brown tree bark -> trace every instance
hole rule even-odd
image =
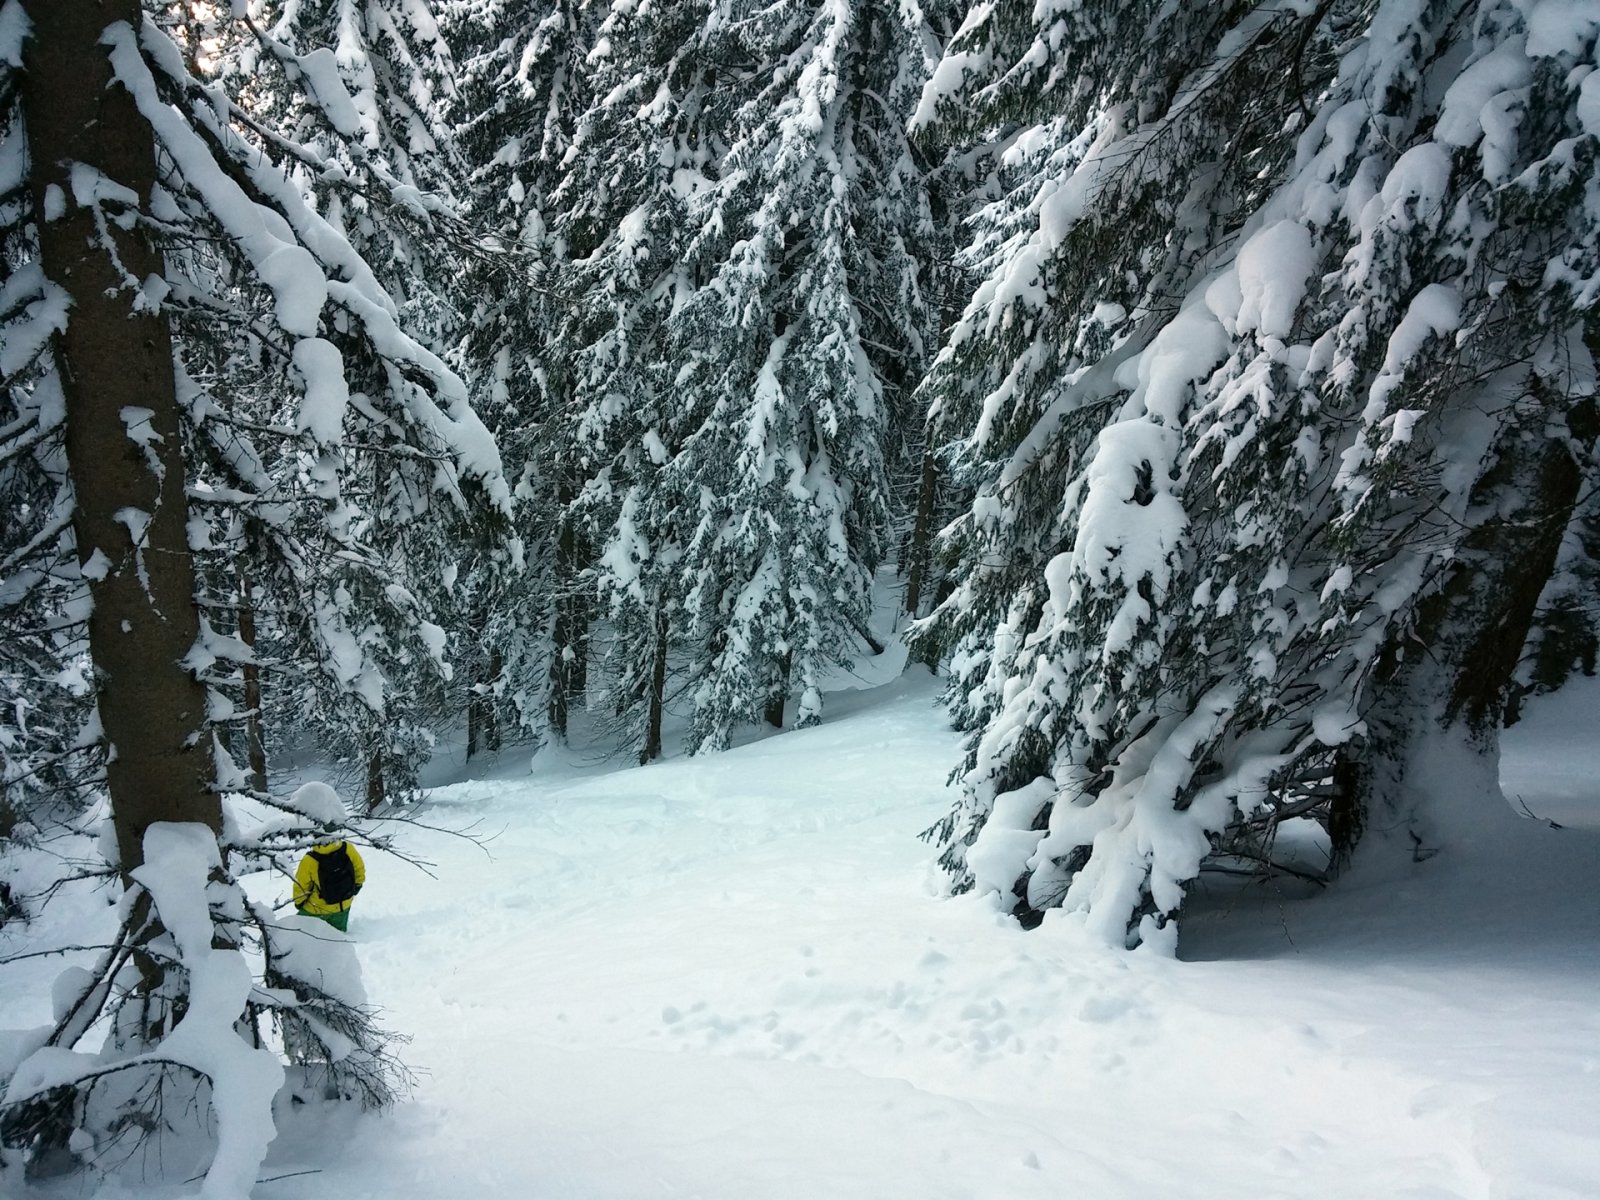
[[[551,687],[547,714],[549,727],[559,738],[566,739],[570,713],[575,703],[581,706],[586,692],[589,625],[589,599],[577,587],[578,576],[587,564],[588,548],[571,521],[563,519],[557,542],[556,583],[559,593],[555,603],[555,617],[553,625],[553,658],[550,670]],[[572,502],[577,490],[572,482],[563,480],[557,497],[564,508]]]
[[[790,680],[790,657],[786,654],[779,659],[779,666],[781,681],[778,688],[769,698],[765,706],[763,716],[768,724],[779,729],[783,727],[786,702]]]
[[[386,798],[382,752],[374,749],[369,755],[367,766],[367,780],[366,795],[367,813],[372,813],[382,806]]]
[[[251,652],[252,660],[243,665],[243,696],[246,709],[245,735],[247,756],[252,786],[263,793],[267,787],[267,771],[262,710],[263,700],[260,666],[253,660],[256,641],[255,616],[251,583],[248,574],[241,571],[239,577],[238,631],[240,640]]]
[[[662,748],[662,729],[668,649],[668,620],[662,598],[658,596],[656,631],[656,643],[653,663],[647,722],[646,739],[639,756],[640,765],[647,764],[660,755]]]
[[[186,537],[186,498],[170,331],[163,315],[136,308],[131,282],[161,274],[162,256],[144,231],[97,227],[95,212],[74,203],[70,173],[78,162],[149,200],[157,174],[153,133],[124,89],[114,85],[101,33],[115,21],[139,28],[139,0],[24,0],[33,28],[23,74],[24,121],[33,166],[32,193],[44,272],[71,297],[70,324],[55,346],[67,406],[66,453],[75,495],[74,529],[80,561],[88,568],[93,609],[89,622],[90,653],[96,668],[99,712],[108,748],[107,778],[123,874],[142,863],[145,828],[158,821],[196,821],[220,830],[220,800],[212,785],[213,766],[203,734],[205,689],[182,663],[199,635],[194,573]]]
[[[485,692],[483,699],[484,713],[483,717],[486,746],[491,753],[498,753],[502,748],[502,743],[497,703],[493,688],[497,685],[504,668],[503,655],[497,647],[491,652],[486,674],[485,683],[491,690]]]
[[[1584,483],[1583,464],[1600,440],[1600,412],[1592,400],[1569,406],[1534,378],[1515,418],[1497,442],[1495,458],[1474,489],[1473,509],[1491,514],[1468,533],[1437,587],[1420,602],[1414,627],[1382,654],[1373,671],[1373,702],[1363,714],[1368,735],[1347,745],[1335,767],[1329,830],[1336,870],[1347,866],[1368,829],[1393,826],[1409,833],[1419,859],[1432,851],[1407,811],[1406,765],[1420,714],[1430,715],[1480,745],[1492,747],[1498,738],[1518,661]],[[1565,416],[1569,438],[1551,437],[1547,430],[1554,415]]]
[[[467,708],[467,746],[466,757],[470,759],[479,752],[480,746],[492,753],[498,753],[502,747],[496,700],[493,689],[503,670],[503,655],[497,647],[490,652],[487,662],[480,668],[478,682],[470,692]],[[559,731],[564,737],[565,732],[564,723]]]

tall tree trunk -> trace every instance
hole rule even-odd
[[[367,810],[369,814],[376,811],[385,802],[385,788],[382,751],[373,749],[368,756],[366,798]]]
[[[660,756],[662,748],[662,726],[668,650],[668,621],[663,597],[658,596],[655,646],[648,706],[646,738],[639,757],[639,764],[643,765]]]
[[[25,0],[33,31],[22,79],[26,132],[33,165],[32,192],[44,272],[71,297],[71,321],[55,347],[67,406],[66,453],[75,495],[74,532],[93,602],[88,639],[97,677],[99,713],[108,746],[107,782],[123,875],[142,863],[144,830],[157,821],[189,821],[221,829],[220,801],[212,786],[213,766],[203,734],[205,690],[182,662],[200,635],[193,568],[186,537],[186,503],[172,347],[165,317],[136,307],[128,276],[140,282],[162,273],[162,257],[144,231],[97,225],[94,211],[73,204],[72,168],[79,163],[132,190],[147,204],[157,175],[153,135],[125,89],[114,85],[101,34],[112,23],[141,24],[140,0]]]
[[[551,667],[551,688],[547,715],[550,728],[560,738],[566,738],[570,713],[574,700],[581,704],[587,685],[588,622],[589,614],[587,598],[576,588],[576,579],[585,566],[586,546],[573,525],[564,515],[557,541],[556,569],[557,593],[552,634],[554,652]],[[559,500],[563,510],[572,502],[576,489],[571,483],[563,481],[559,491]]]
[[[498,753],[502,748],[499,719],[494,689],[501,676],[504,666],[502,652],[497,648],[491,651],[484,685],[489,689],[483,695],[483,720],[486,745],[491,753]]]
[[[502,748],[493,688],[503,669],[503,655],[495,648],[480,669],[478,681],[469,692],[467,759],[472,758],[482,746],[495,754]],[[555,713],[553,693],[552,700],[552,721]],[[564,734],[564,707],[562,733]]]
[[[246,713],[245,733],[247,757],[252,786],[263,793],[267,787],[267,767],[264,741],[262,684],[259,664],[255,661],[256,631],[252,586],[248,574],[241,570],[239,577],[238,633],[240,640],[250,652],[250,660],[243,665],[243,684]]]
[[[938,473],[935,455],[931,448],[924,451],[917,506],[907,562],[907,582],[904,597],[904,611],[912,620],[919,616],[931,553],[932,524],[937,492]]]
[[[785,706],[790,682],[790,656],[786,654],[779,658],[780,683],[766,704],[764,712],[764,718],[768,724],[779,729],[783,728]]]
[[[564,741],[568,736],[570,688],[568,655],[571,649],[567,644],[568,633],[564,599],[557,599],[555,620],[553,630],[553,653],[549,672],[550,686],[547,710],[547,722],[550,732]]]
[[[580,708],[584,706],[586,694],[591,612],[590,592],[578,586],[579,577],[590,565],[591,554],[589,544],[576,529],[569,529],[563,535],[561,552],[564,560],[563,581],[567,633],[563,648],[565,660],[565,680],[569,710],[575,704]]]
[[[932,448],[933,431],[929,430],[930,446],[924,452],[917,507],[911,541],[904,606],[905,615],[913,621],[922,616],[928,594],[933,555],[934,526],[938,509],[940,478],[937,459]],[[930,670],[937,671],[940,657],[937,640],[932,638],[911,638],[912,660],[923,662]],[[936,607],[943,595],[936,595],[928,608]]]
[[[1435,732],[1426,723],[1453,730],[1485,753],[1495,750],[1514,674],[1545,584],[1549,580],[1583,483],[1582,461],[1593,452],[1600,426],[1593,400],[1568,408],[1536,379],[1498,442],[1496,457],[1473,491],[1473,509],[1491,514],[1467,534],[1438,587],[1420,602],[1413,633],[1388,649],[1373,670],[1373,703],[1364,716],[1369,733],[1342,755],[1333,775],[1341,794],[1334,800],[1330,831],[1336,867],[1346,864],[1357,844],[1370,829],[1383,828],[1419,861],[1436,849],[1430,813],[1418,809],[1420,790],[1406,773],[1419,739]],[[1565,410],[1570,438],[1551,437],[1546,428]]]

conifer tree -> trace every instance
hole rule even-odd
[[[597,6],[574,0],[457,0],[443,10],[443,21],[462,68],[450,112],[468,169],[464,211],[488,249],[467,264],[464,353],[479,381],[477,405],[495,427],[504,450],[519,472],[521,564],[488,553],[475,555],[461,577],[480,645],[478,724],[497,726],[496,707],[506,701],[520,728],[534,738],[566,736],[569,708],[582,704],[587,684],[591,603],[583,577],[588,551],[572,506],[586,475],[575,459],[570,398],[552,381],[560,378],[558,340],[550,336],[566,318],[566,298],[552,290],[552,264],[562,257],[564,243],[551,199],[573,157],[579,119],[589,100],[587,57],[594,41]]]
[[[892,502],[888,470],[916,458],[914,441],[892,426],[934,336],[935,314],[924,292],[920,249],[932,226],[924,180],[901,131],[927,67],[928,34],[917,15],[843,3],[781,10],[687,4],[664,10],[616,6],[599,32],[590,92],[600,99],[581,124],[572,172],[557,192],[566,254],[558,289],[575,312],[561,334],[562,386],[577,405],[580,457],[593,465],[578,504],[595,545],[596,573],[608,617],[607,674],[613,711],[638,714],[644,758],[656,753],[666,679],[679,680],[691,713],[691,749],[722,748],[738,725],[763,718],[781,724],[789,696],[798,695],[797,723],[819,719],[822,675],[866,646],[872,577],[883,558]]]
[[[646,762],[660,754],[670,656],[687,643],[679,568],[695,520],[683,476],[672,473],[673,449],[689,432],[674,393],[665,323],[696,285],[684,259],[692,227],[687,198],[715,174],[716,147],[705,125],[718,81],[697,40],[707,6],[692,3],[665,7],[613,5],[596,31],[583,93],[593,101],[580,116],[567,166],[553,195],[553,239],[558,252],[549,278],[563,314],[544,356],[545,383],[564,428],[571,501],[563,515],[592,553],[592,583],[604,625],[599,651],[602,713],[617,739]]]
[[[355,626],[347,572],[383,558],[379,523],[419,526],[509,504],[494,444],[468,405],[465,384],[401,325],[401,308],[295,172],[406,206],[410,187],[376,169],[358,176],[313,148],[275,132],[189,68],[201,40],[178,7],[148,17],[130,0],[94,6],[7,2],[0,9],[0,98],[5,99],[6,399],[18,484],[52,505],[7,551],[30,565],[15,596],[32,611],[61,617],[34,645],[84,657],[85,699],[99,710],[68,747],[99,750],[116,854],[102,875],[121,875],[126,892],[115,937],[89,968],[71,967],[56,988],[55,1022],[13,1044],[0,1109],[0,1169],[51,1150],[93,1156],[160,1126],[153,1113],[216,1117],[207,1194],[245,1196],[270,1136],[272,1099],[283,1076],[271,1039],[313,1034],[339,1089],[378,1104],[391,1097],[397,1069],[360,993],[347,946],[324,951],[303,930],[243,895],[237,876],[289,859],[347,817],[332,793],[257,798],[281,811],[250,834],[231,810],[248,784],[224,746],[241,667],[261,658],[227,629],[216,581],[231,578],[247,530],[280,632],[294,609],[304,626],[280,642],[322,656],[321,672],[373,707],[383,702],[382,656],[399,646],[436,659],[443,639],[416,598],[387,597],[406,619],[396,627]],[[336,130],[356,105],[316,50],[273,52]],[[264,972],[258,987],[241,949],[251,949]]]
[[[1581,83],[1596,54],[1594,24],[1560,5],[1327,3],[1314,7],[1129,5],[1055,11],[1003,5],[977,12],[936,75],[927,106],[950,109],[963,81],[1013,114],[1030,76],[1051,81],[1009,159],[1011,198],[987,212],[974,256],[989,272],[931,375],[929,394],[970,432],[952,449],[978,496],[952,537],[968,578],[928,628],[954,652],[953,701],[969,736],[960,803],[937,832],[955,889],[994,889],[1027,921],[1061,904],[1109,941],[1171,945],[1186,886],[1212,854],[1267,857],[1278,821],[1311,813],[1325,822],[1337,866],[1374,829],[1419,858],[1448,836],[1448,813],[1426,811],[1433,782],[1417,752],[1446,730],[1456,743],[1489,752],[1539,589],[1551,573],[1593,439],[1591,351],[1584,339],[1597,246],[1596,115]]]
[[[885,448],[891,434],[882,378],[886,358],[903,374],[929,338],[929,315],[905,241],[926,219],[926,208],[897,130],[904,117],[882,107],[906,101],[921,72],[921,29],[865,5],[829,3],[794,10],[754,9],[716,29],[713,45],[727,59],[736,46],[766,68],[729,82],[734,102],[719,177],[694,203],[699,226],[688,257],[702,283],[673,316],[671,333],[677,385],[694,426],[673,467],[702,485],[697,526],[683,569],[694,582],[685,602],[706,649],[705,669],[693,692],[692,743],[701,748],[721,748],[736,725],[762,715],[779,725],[787,697],[798,692],[797,724],[819,720],[824,671],[853,657],[870,614],[872,579],[884,555],[890,505]],[[868,346],[867,310],[884,340]]]
[[[228,23],[211,38],[216,74],[235,91],[252,124],[273,142],[297,148],[285,161],[295,182],[362,259],[397,307],[396,316],[435,356],[448,353],[463,322],[442,282],[453,279],[474,249],[451,195],[463,171],[443,113],[454,91],[454,64],[426,3],[391,0],[359,6],[254,0],[245,19]],[[416,769],[433,749],[436,728],[456,717],[450,700],[452,668],[441,655],[436,629],[457,625],[443,571],[455,552],[437,541],[443,526],[409,519],[429,507],[427,478],[395,467],[384,450],[343,453],[345,467],[370,502],[352,507],[339,522],[344,545],[324,545],[294,570],[321,583],[310,610],[331,614],[363,648],[367,661],[360,679],[325,649],[317,655],[332,669],[311,673],[268,670],[254,693],[278,744],[311,743],[366,784],[368,807],[413,789]],[[238,547],[233,589],[248,581],[253,594],[239,598],[268,663],[306,660],[305,597],[277,588],[260,527],[247,521],[216,532],[218,546],[231,536]],[[275,384],[236,359],[237,344],[224,341],[215,354],[213,374],[240,404],[247,376],[269,397]],[[353,343],[342,347],[362,388],[382,387],[382,361]],[[423,612],[434,614],[422,642],[406,636]],[[468,530],[458,523],[451,531],[467,541]]]
[[[1524,701],[1531,696],[1555,691],[1577,674],[1594,677],[1600,655],[1600,514],[1596,510],[1597,481],[1592,471],[1585,473],[1580,498],[1560,548],[1556,569],[1544,589],[1517,672],[1507,711],[1508,726],[1521,717]]]

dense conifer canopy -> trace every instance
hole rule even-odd
[[[41,836],[108,812],[129,902],[120,938],[22,1068],[58,1050],[82,1069],[38,1078],[0,1117],[0,1162],[27,1138],[67,1141],[56,1095],[92,1093],[106,1054],[140,1047],[200,1077],[266,1076],[278,1048],[353,1046],[350,1075],[374,1103],[391,1095],[394,1067],[353,976],[324,991],[284,964],[287,927],[234,882],[358,813],[394,814],[441,745],[527,755],[560,741],[639,759],[722,751],[751,726],[825,722],[829,686],[882,645],[884,596],[905,589],[894,640],[945,677],[947,716],[967,735],[946,818],[927,832],[953,892],[989,894],[1027,926],[1059,907],[1111,945],[1172,949],[1189,888],[1204,868],[1276,871],[1280,831],[1317,825],[1324,881],[1361,859],[1422,859],[1452,840],[1438,763],[1489,760],[1521,697],[1593,668],[1598,637],[1595,353],[1600,347],[1600,11],[1564,0],[996,0],[968,5],[857,0],[122,0],[65,17],[46,0],[2,0],[0,41],[0,879]],[[274,1038],[189,1063],[159,1047],[192,988],[226,999],[212,1024],[276,1022]],[[101,79],[114,145],[48,106],[81,79]],[[217,1179],[248,1180],[252,1149],[225,1115]],[[344,786],[351,812],[293,785],[312,760]],[[179,784],[132,787],[133,771],[177,765]],[[233,966],[243,945],[265,965],[253,992]],[[105,1052],[79,1045],[104,1013],[115,1030]],[[114,634],[160,627],[144,660]],[[135,718],[166,740],[134,754]],[[115,401],[137,373],[150,404]],[[278,814],[246,837],[241,812]]]

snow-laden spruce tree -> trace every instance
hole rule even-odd
[[[382,1103],[395,1075],[354,979],[348,946],[321,953],[303,927],[246,898],[235,881],[244,871],[291,864],[319,828],[338,828],[344,809],[327,789],[279,801],[265,821],[232,792],[248,784],[223,745],[239,668],[259,662],[213,594],[248,526],[273,587],[298,590],[306,644],[344,687],[378,704],[384,696],[379,644],[407,641],[432,658],[443,638],[413,601],[405,626],[362,627],[323,568],[364,555],[372,518],[423,525],[465,512],[474,496],[503,511],[509,501],[492,440],[470,409],[462,381],[400,324],[400,306],[292,170],[339,177],[344,167],[258,123],[221,88],[195,78],[184,53],[197,45],[181,5],[143,15],[136,0],[98,5],[0,4],[0,97],[4,98],[7,266],[7,398],[33,447],[16,461],[52,494],[52,516],[31,537],[54,546],[48,586],[25,577],[24,601],[61,612],[96,718],[80,724],[101,753],[109,812],[106,872],[124,882],[114,933],[87,967],[71,967],[56,985],[53,1024],[11,1040],[0,1070],[0,1155],[9,1182],[53,1155],[116,1159],[134,1142],[183,1119],[213,1120],[215,1139],[204,1194],[245,1197],[269,1139],[283,1036],[327,1063],[339,1087]],[[291,53],[336,124],[356,103],[313,50]],[[379,175],[344,176],[352,188],[386,187]]]
[[[690,527],[681,503],[660,480],[668,446],[676,437],[662,327],[672,308],[693,285],[681,262],[688,235],[685,190],[708,166],[700,112],[707,89],[695,51],[699,4],[639,7],[618,3],[605,10],[566,97],[586,99],[548,199],[547,272],[551,321],[538,348],[529,354],[552,448],[543,487],[556,500],[551,522],[569,542],[567,572],[593,567],[581,580],[598,602],[595,651],[603,682],[595,693],[618,742],[648,761],[659,753],[669,645],[683,636],[672,567]],[[561,651],[571,684],[584,677],[587,631]]]
[[[558,243],[548,205],[574,147],[578,121],[590,102],[586,61],[594,45],[601,6],[581,0],[448,0],[440,6],[440,19],[460,68],[447,112],[470,173],[462,190],[478,227],[506,243],[524,249],[537,270]],[[539,301],[542,292],[524,298],[510,292],[495,295],[484,317],[501,341],[531,338],[532,331],[515,329],[519,304]],[[510,353],[527,353],[530,342],[525,340]]]
[[[560,335],[561,390],[572,398],[589,479],[577,505],[592,532],[597,577],[608,620],[605,666],[612,709],[642,723],[642,757],[656,754],[668,677],[690,702],[692,749],[720,749],[737,726],[763,717],[780,724],[788,697],[798,695],[798,723],[820,718],[822,672],[859,652],[890,510],[884,447],[890,433],[884,382],[917,375],[932,329],[913,247],[929,225],[926,195],[901,130],[927,66],[928,48],[918,14],[841,2],[782,10],[741,5],[614,6],[597,38],[590,89],[598,103],[581,121],[572,172],[556,193],[566,260],[556,287],[575,313]],[[675,648],[693,665],[685,680]]]
[[[953,701],[970,734],[958,805],[938,831],[955,889],[995,889],[1025,920],[1062,905],[1109,942],[1172,944],[1186,886],[1214,853],[1265,856],[1278,820],[1313,813],[1328,825],[1337,865],[1363,840],[1424,858],[1449,833],[1449,807],[1485,780],[1440,784],[1451,747],[1490,752],[1520,648],[1593,457],[1592,341],[1600,214],[1595,168],[1600,114],[1595,68],[1600,12],[1533,0],[1327,2],[1315,5],[1000,5],[976,8],[924,98],[930,124],[965,103],[1026,124],[1009,150],[1010,194],[986,213],[972,259],[987,275],[931,374],[927,394],[967,432],[950,450],[978,494],[950,538],[968,578],[925,631],[953,652]]]
[[[797,725],[820,720],[822,676],[860,653],[892,509],[885,449],[905,435],[891,428],[885,376],[896,386],[919,371],[937,319],[921,290],[915,246],[930,224],[924,183],[901,131],[926,71],[927,31],[917,10],[833,1],[800,6],[714,8],[706,28],[706,52],[718,65],[714,134],[725,146],[714,177],[688,199],[696,233],[686,255],[696,288],[673,312],[668,328],[673,396],[684,423],[667,471],[696,522],[680,568],[685,608],[703,660],[692,688],[691,744],[700,750],[725,746],[735,726],[762,717],[781,725],[785,701],[795,695]]]
[[[427,4],[419,0],[378,0],[361,4],[253,0],[242,17],[194,39],[255,130],[317,210],[351,245],[395,304],[398,321],[435,354],[447,354],[463,323],[452,294],[463,265],[478,253],[453,205],[452,189],[464,172],[445,123],[444,108],[453,95],[454,64]],[[295,567],[295,578],[317,577],[324,607],[329,597],[383,679],[381,695],[331,671],[267,670],[254,692],[269,737],[278,745],[308,744],[366,778],[368,806],[413,788],[416,769],[432,749],[436,728],[457,719],[464,698],[433,643],[419,643],[404,634],[426,610],[462,645],[479,642],[462,629],[468,618],[454,613],[446,573],[468,531],[424,522],[409,519],[429,507],[430,473],[425,464],[396,464],[382,443],[343,450],[344,468],[366,499],[350,508],[344,544],[323,544],[318,562]],[[307,661],[304,585],[276,579],[258,525],[215,531],[218,546],[231,536],[238,548],[233,589],[259,649],[269,665]],[[224,339],[214,355],[215,379],[233,407],[253,406],[258,422],[279,421],[284,389],[278,379],[239,360],[239,340]],[[383,360],[334,332],[354,387],[361,393],[385,387]]]
[[[515,571],[494,552],[475,554],[463,570],[460,582],[485,654],[475,676],[482,693],[471,732],[493,728],[500,707],[531,737],[566,736],[569,707],[582,704],[586,686],[592,585],[580,578],[589,556],[571,505],[587,475],[576,461],[568,397],[551,382],[559,373],[559,340],[551,336],[569,316],[566,298],[551,289],[550,265],[561,257],[563,243],[550,201],[574,153],[579,119],[590,103],[586,62],[604,6],[572,0],[456,0],[441,7],[441,20],[461,68],[449,113],[467,166],[463,210],[493,252],[474,256],[464,277],[465,353],[479,382],[477,402],[519,475],[520,537],[526,548],[526,566]]]
[[[945,531],[940,552],[954,562],[959,588],[919,636],[945,650],[952,673],[948,699],[961,728],[981,730],[1005,695],[1022,634],[1036,625],[1046,596],[1044,568],[1068,543],[1060,509],[1070,481],[1119,395],[1111,374],[1138,346],[1127,330],[1159,319],[1211,249],[1214,227],[1255,187],[1263,163],[1246,163],[1231,146],[1242,108],[1288,120],[1306,70],[1331,70],[1310,40],[1291,71],[1298,36],[1240,55],[1226,74],[1176,106],[1169,93],[1184,76],[1208,67],[1215,42],[1231,26],[1227,11],[1209,6],[1179,6],[1153,13],[1138,5],[1104,5],[1037,23],[1028,5],[973,7],[934,73],[911,124],[920,141],[960,149],[987,135],[997,143],[985,157],[1000,159],[999,197],[978,213],[964,263],[984,277],[924,386],[930,423],[955,483],[978,493],[969,514]],[[1119,191],[1072,230],[1072,246],[1060,243],[1060,219],[1046,229],[1044,213],[1072,203],[1072,178],[1098,138],[1109,144],[1167,105],[1177,109],[1146,169],[1135,162],[1119,177]],[[1006,770],[1021,784],[1043,772],[1051,754],[1049,733],[1017,730]],[[1187,176],[1166,168],[1174,161],[1232,165]],[[1147,292],[1158,307],[1138,309]]]

